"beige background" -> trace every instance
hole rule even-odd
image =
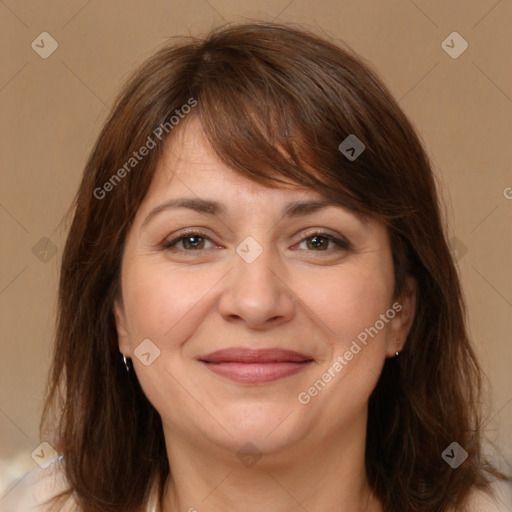
[[[512,462],[512,385],[511,370],[512,292],[511,259],[512,182],[511,163],[512,86],[511,45],[512,3],[508,0],[413,1],[351,0],[340,1],[264,0],[257,2],[229,0],[120,1],[78,0],[46,1],[0,0],[1,60],[0,90],[1,121],[0,154],[2,166],[0,199],[1,253],[0,292],[1,322],[0,398],[0,497],[9,481],[35,465],[30,453],[40,445],[37,428],[53,333],[58,267],[65,234],[59,225],[77,187],[86,158],[117,92],[128,74],[171,34],[199,34],[220,23],[249,18],[299,22],[345,41],[372,63],[421,133],[439,177],[449,219],[449,237],[455,236],[460,268],[469,307],[472,334],[491,384],[489,437],[498,443],[499,454]],[[46,30],[60,45],[52,55],[43,60],[30,46]],[[467,50],[454,60],[440,45],[455,30],[470,44]],[[49,238],[45,262],[35,255],[32,248],[44,237]]]

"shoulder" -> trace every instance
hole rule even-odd
[[[59,457],[46,468],[37,467],[28,472],[16,481],[11,484],[0,499],[0,512],[52,512],[48,500],[57,495],[68,488],[64,473],[62,459],[63,458]],[[72,500],[68,500],[63,508],[61,506],[60,511],[65,512],[79,512]]]
[[[69,488],[65,475],[63,457],[59,456],[45,469],[37,467],[28,472],[20,478],[12,483],[0,497],[0,512],[80,512],[81,510],[72,496],[57,509],[47,502]],[[152,486],[147,511],[156,511],[158,498],[158,481],[156,478]]]
[[[469,497],[467,512],[508,512],[512,511],[512,483],[510,482],[499,480],[495,480],[491,485],[490,493],[478,490],[473,490]]]

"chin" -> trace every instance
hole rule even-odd
[[[272,453],[285,449],[299,440],[304,434],[303,430],[304,424],[298,422],[299,416],[289,401],[286,405],[279,405],[271,403],[264,403],[239,405],[221,415],[224,419],[222,423],[233,437],[225,434],[223,441],[219,440],[222,445],[226,441],[230,450],[238,451],[244,446],[249,443],[253,445],[262,453]]]

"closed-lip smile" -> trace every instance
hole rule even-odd
[[[247,384],[263,384],[296,374],[315,361],[312,357],[295,351],[277,348],[266,348],[258,349],[239,347],[231,347],[200,356],[197,359],[213,372],[230,380]]]

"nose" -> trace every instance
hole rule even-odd
[[[262,330],[289,322],[293,318],[297,301],[292,289],[287,285],[287,277],[285,267],[279,260],[278,255],[270,248],[264,248],[263,252],[253,261],[249,263],[235,251],[233,258],[233,267],[224,280],[224,289],[219,301],[219,312],[227,321],[243,323],[251,329]]]

